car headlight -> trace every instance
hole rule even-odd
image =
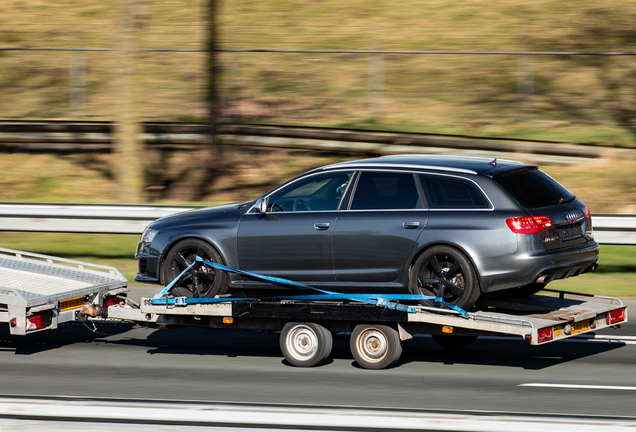
[[[158,232],[158,230],[152,229],[148,229],[147,227],[143,233],[140,242],[145,243],[151,243],[153,239],[154,239]]]

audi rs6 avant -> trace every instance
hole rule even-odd
[[[138,270],[135,281],[166,285],[182,272],[196,256],[236,269],[288,279],[319,288],[348,293],[409,293],[443,297],[447,302],[463,308],[470,308],[483,293],[507,290],[512,294],[529,295],[541,290],[548,282],[595,271],[600,247],[593,238],[591,217],[588,208],[570,192],[535,166],[507,160],[443,156],[400,155],[340,163],[312,170],[281,185],[254,201],[195,210],[162,218],[150,224],[143,234],[137,248]],[[241,292],[246,296],[264,290],[268,284],[205,266],[198,270],[196,285],[192,283],[194,276],[184,277],[173,291],[175,296],[206,297]]]

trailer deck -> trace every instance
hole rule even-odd
[[[103,303],[105,297],[118,295],[127,291],[128,281],[116,268],[9,249],[0,248],[0,322],[9,322],[11,334],[23,335],[29,332],[56,328],[59,323],[76,320],[81,309],[86,305]]]

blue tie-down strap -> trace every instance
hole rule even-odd
[[[195,260],[186,269],[151,300],[152,305],[165,305],[186,304],[211,304],[255,300],[251,298],[224,297],[220,298],[187,298],[178,300],[174,298],[163,298],[181,279],[187,272],[197,264],[203,264],[216,269],[246,276],[277,285],[284,285],[308,289],[319,292],[323,294],[287,296],[278,296],[260,299],[266,301],[273,300],[305,300],[309,301],[316,300],[322,301],[327,300],[347,300],[365,303],[411,313],[416,312],[413,307],[399,303],[399,301],[430,300],[440,303],[466,317],[468,316],[466,311],[445,301],[441,298],[429,296],[404,294],[343,294],[317,288],[282,278],[267,276],[232,268],[216,263],[206,261],[196,255]]]

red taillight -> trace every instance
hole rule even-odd
[[[625,317],[625,312],[623,308],[622,308],[611,311],[607,313],[607,324],[610,325],[620,322],[624,321]]]
[[[35,330],[46,327],[46,318],[44,313],[37,313],[26,318],[26,331],[30,331]]]
[[[116,297],[110,297],[106,299],[105,298],[103,305],[104,308],[107,308],[114,305],[119,304],[120,300]]]
[[[513,233],[520,234],[533,234],[541,232],[544,229],[554,227],[549,217],[545,216],[531,216],[529,217],[519,217],[506,219],[506,223]]]
[[[553,338],[553,331],[552,327],[546,327],[548,328],[539,329],[538,332],[538,343],[541,343],[551,341]]]
[[[586,223],[587,227],[586,230],[590,231],[592,228],[592,221],[591,214],[587,206],[585,206],[584,209],[584,216]]]

